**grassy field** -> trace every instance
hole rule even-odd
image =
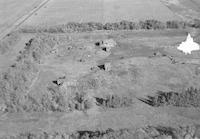
[[[149,130],[156,130],[158,134],[155,136],[159,137],[164,135],[173,137],[179,135],[177,127],[199,124],[199,111],[190,107],[172,109],[168,107],[172,105],[163,106],[163,97],[155,96],[157,91],[163,91],[167,94],[171,91],[180,93],[191,86],[198,88],[200,85],[199,62],[199,51],[187,56],[175,49],[186,38],[188,30],[184,29],[169,29],[167,30],[141,30],[101,31],[74,33],[19,33],[21,39],[15,44],[11,45],[12,49],[4,54],[0,58],[8,62],[0,63],[0,90],[1,94],[0,101],[0,137],[4,136],[8,137],[12,135],[19,138],[49,139],[56,136],[71,136],[75,139],[81,138],[89,133],[90,138],[97,136],[117,136],[116,139],[120,138],[119,133],[123,136],[135,135],[135,130],[131,131],[131,128],[138,129],[138,128],[150,138],[152,136]],[[113,39],[118,44],[108,53],[96,44],[101,41],[107,39]],[[158,98],[159,107],[151,106],[138,100],[148,96]],[[191,96],[189,92],[182,95],[177,95],[181,102],[185,103],[184,100],[189,100],[186,102],[198,101],[195,93],[190,101]],[[112,67],[106,69],[100,68],[98,66],[107,63]],[[190,131],[186,129],[183,136]],[[194,113],[188,113],[191,109]],[[179,131],[184,131],[182,127]],[[192,131],[192,136],[196,136]],[[9,40],[9,36],[5,37]]]
[[[200,43],[200,30],[185,24],[167,7],[159,0],[51,0],[23,23],[24,27],[6,36],[0,43],[0,138],[13,139],[69,139],[79,139],[108,138],[119,139],[123,138],[152,139],[200,139],[200,120],[199,115],[200,101],[200,51],[195,51],[190,55],[186,55],[175,48],[186,39],[188,32],[191,32],[195,42]],[[35,0],[29,3],[22,0],[18,1],[21,7],[21,13],[17,2],[10,0],[3,5],[8,5],[1,17],[14,14],[14,11],[8,9],[17,10],[11,21],[11,16],[5,17],[7,24],[13,22],[16,18],[25,13],[41,0]],[[93,21],[113,24],[84,23],[80,24],[72,23],[68,26],[56,24],[65,24],[72,21],[81,22]],[[109,41],[113,47],[109,49],[105,48]],[[124,20],[135,21],[139,23],[137,24],[126,21],[115,23]],[[43,27],[42,25],[52,25],[52,27]],[[26,29],[25,26],[30,26],[30,30]],[[73,30],[68,32],[67,28]],[[179,20],[167,22],[169,20]]]
[[[37,6],[42,0],[11,0],[0,0],[0,31],[3,31],[11,26],[15,21],[21,17],[26,14]]]
[[[77,0],[51,0],[45,7],[38,11],[37,15],[32,16],[24,25],[48,25],[63,24],[69,22],[87,22],[91,21],[100,22],[114,22],[124,20],[134,21],[150,19],[155,19],[163,21],[170,20],[179,20],[179,18],[175,15],[166,7],[158,0],[102,0],[83,0],[85,1]]]

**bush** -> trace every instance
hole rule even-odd
[[[97,104],[98,105],[104,108],[114,108],[127,107],[131,106],[133,103],[133,101],[131,97],[125,96],[121,97],[116,95],[108,95],[104,98],[95,97]]]
[[[142,101],[152,106],[158,107],[166,105],[168,106],[169,105],[179,107],[200,107],[200,89],[196,89],[196,88],[191,87],[181,93],[173,92],[167,92],[159,91],[156,96],[147,96],[147,98],[143,99],[139,99]]]
[[[193,22],[188,24],[188,26],[195,28],[200,28],[200,20],[198,19],[194,19],[194,21]]]
[[[181,21],[177,21],[173,20],[175,21],[167,21],[166,23],[166,27],[170,29],[182,29],[186,28],[187,24],[186,22]]]
[[[148,20],[144,21],[140,21],[139,24],[141,29],[148,29],[146,30],[152,29],[156,30],[157,29],[164,29],[165,27],[165,26],[162,22],[155,20]]]

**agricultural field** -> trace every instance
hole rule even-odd
[[[175,14],[184,20],[186,20],[199,19],[200,17],[200,2],[197,0],[161,0],[170,10],[174,12],[174,14]]]
[[[198,1],[174,0],[79,0],[50,0],[40,6],[36,6],[37,11],[27,12],[29,16],[22,21],[19,27],[15,28],[0,40],[0,139],[200,139],[200,50],[196,50],[189,54],[185,54],[177,48],[190,34],[196,44],[200,44],[200,21],[193,14],[198,12]],[[183,10],[189,15],[180,16],[183,12],[176,12],[172,9],[182,5],[189,7],[196,12]],[[36,0],[28,3],[32,6],[42,0]],[[7,14],[11,13],[6,7]],[[17,3],[9,0],[13,5]],[[26,6],[20,5],[24,10]],[[192,15],[195,20],[190,19]],[[12,5],[8,3],[8,7]],[[6,16],[5,12],[2,16]]]
[[[15,22],[23,16],[30,12],[32,10],[40,4],[43,0],[11,0],[0,0],[0,31],[1,33],[12,26]]]
[[[24,26],[47,25],[51,25],[64,24],[68,22],[90,22],[90,21],[107,23],[105,22],[117,22],[123,20],[136,21],[150,19],[156,19],[161,21],[172,20],[180,20],[180,18],[178,17],[165,6],[158,0],[147,0],[143,1],[139,0],[97,0],[83,0],[85,1],[79,0],[52,0],[44,7],[38,12],[28,20],[24,24]]]

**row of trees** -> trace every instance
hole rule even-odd
[[[136,30],[143,29],[147,30],[174,29],[183,29],[187,27],[200,28],[200,20],[197,20],[197,19],[192,22],[177,21],[173,20],[173,21],[162,22],[157,20],[151,19],[152,20],[138,21],[140,22],[125,21],[110,23],[104,23],[106,24],[95,22],[79,23],[75,22],[71,22],[64,25],[53,26],[47,27],[27,27],[21,28],[21,31],[25,33],[31,33],[42,32],[55,33],[74,32],[81,32],[99,30]]]

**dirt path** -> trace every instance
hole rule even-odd
[[[50,0],[44,0],[44,1],[28,13],[17,20],[11,27],[0,33],[0,41],[2,39],[8,34],[12,31],[16,29],[17,28],[28,19],[33,15],[35,14],[33,13],[35,13],[47,4]]]

